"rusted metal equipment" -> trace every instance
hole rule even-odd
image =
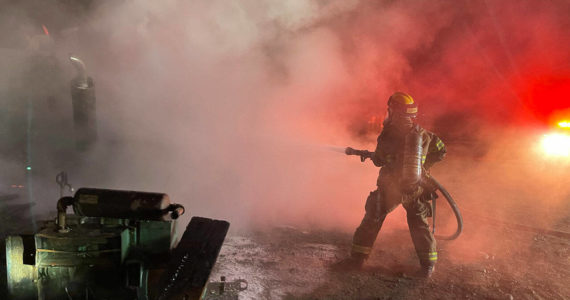
[[[58,215],[56,220],[42,222],[41,228],[34,235],[18,235],[6,237],[7,281],[8,297],[13,300],[36,299],[131,299],[141,300],[162,299],[200,299],[205,293],[205,288],[229,227],[229,222],[197,217],[193,217],[179,242],[176,236],[176,219],[185,212],[182,205],[171,203],[167,194],[157,193],[81,188],[71,197],[63,197],[57,203]],[[73,208],[74,214],[66,213],[69,207]]]

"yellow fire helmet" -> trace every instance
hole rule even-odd
[[[418,110],[417,104],[416,104],[411,96],[406,93],[402,92],[396,92],[388,99],[388,106],[390,111],[396,114],[407,117],[416,117]]]

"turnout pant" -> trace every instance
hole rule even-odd
[[[436,242],[428,224],[427,219],[431,212],[430,203],[419,199],[421,197],[410,197],[402,195],[397,184],[392,184],[389,182],[382,182],[376,191],[371,192],[366,202],[365,209],[366,213],[360,225],[354,234],[351,255],[354,257],[362,257],[367,258],[371,251],[377,236],[387,215],[402,203],[407,213],[407,221],[413,243],[421,265],[426,266],[434,265],[437,260]]]

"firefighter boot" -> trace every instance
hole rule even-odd
[[[362,266],[364,262],[367,257],[367,255],[360,253],[351,253],[350,262],[351,268],[354,269],[360,269]]]
[[[332,265],[332,269],[336,271],[343,271],[341,272],[348,271],[357,270],[361,269],[362,266],[366,257],[362,254],[356,253],[352,253],[351,256],[335,263]]]
[[[426,278],[426,279],[431,277],[432,276],[434,271],[435,271],[435,265],[425,265],[427,266],[422,266],[420,270],[417,273],[417,277]]]

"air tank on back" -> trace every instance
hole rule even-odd
[[[423,141],[421,133],[418,127],[414,126],[410,132],[406,135],[404,143],[404,149],[402,175],[400,183],[403,191],[412,191],[416,189],[420,182],[422,173],[422,157],[423,153],[422,144]]]

